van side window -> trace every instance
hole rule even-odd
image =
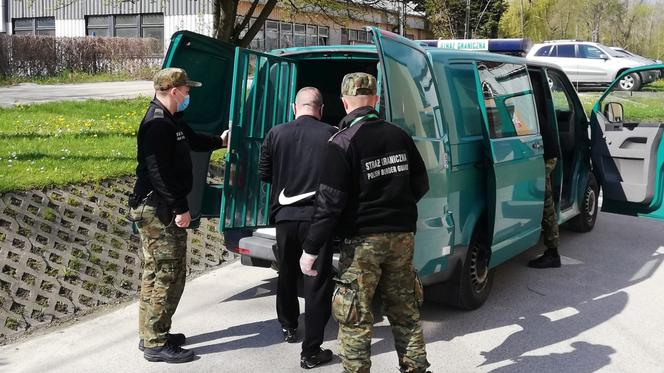
[[[493,138],[498,138],[529,135],[538,134],[537,114],[528,73],[525,65],[486,61],[478,61],[477,65],[484,101],[490,135]]]
[[[449,74],[450,88],[453,93],[451,99],[456,108],[455,112],[460,113],[460,117],[457,121],[457,131],[459,137],[468,137],[481,135],[482,131],[482,119],[481,112],[477,110],[477,91],[475,77],[475,73],[471,64],[451,64],[448,68]]]

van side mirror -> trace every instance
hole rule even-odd
[[[606,61],[607,60],[609,59],[608,55],[604,54],[600,54],[599,57],[600,58]]]
[[[623,104],[615,102],[610,102],[605,105],[604,110],[604,114],[608,121],[612,123],[619,123],[623,121],[624,115]]]

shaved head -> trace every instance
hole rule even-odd
[[[304,87],[298,91],[293,106],[293,110],[296,118],[303,115],[308,115],[313,116],[319,119],[322,117],[323,99],[321,92],[317,88],[311,87]]]

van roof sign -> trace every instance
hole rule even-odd
[[[477,51],[486,51],[494,53],[498,53],[519,56],[525,56],[533,44],[529,39],[521,38],[512,38],[510,39],[456,39],[424,40],[420,40],[420,45],[424,46],[458,50]]]
[[[438,48],[465,50],[485,51],[489,51],[489,39],[449,39],[447,40],[438,40]]]

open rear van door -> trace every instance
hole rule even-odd
[[[231,133],[226,159],[226,166],[221,204],[220,227],[222,231],[241,229],[253,229],[267,226],[269,215],[270,185],[262,182],[259,177],[258,169],[261,146],[268,131],[274,126],[291,120],[293,116],[290,105],[295,100],[297,71],[295,62],[286,58],[241,48],[236,48],[230,105],[229,126]]]
[[[184,111],[184,119],[194,131],[214,135],[221,135],[228,125],[235,48],[231,45],[206,36],[187,31],[181,31],[174,33],[162,67],[179,67],[185,69],[189,77],[193,80],[202,82],[204,86],[190,90],[191,103],[188,109]],[[198,227],[200,217],[218,217],[221,194],[221,188],[217,185],[208,185],[207,180],[211,152],[191,152],[193,180],[192,190],[188,196],[188,202],[192,219],[191,228]]]

